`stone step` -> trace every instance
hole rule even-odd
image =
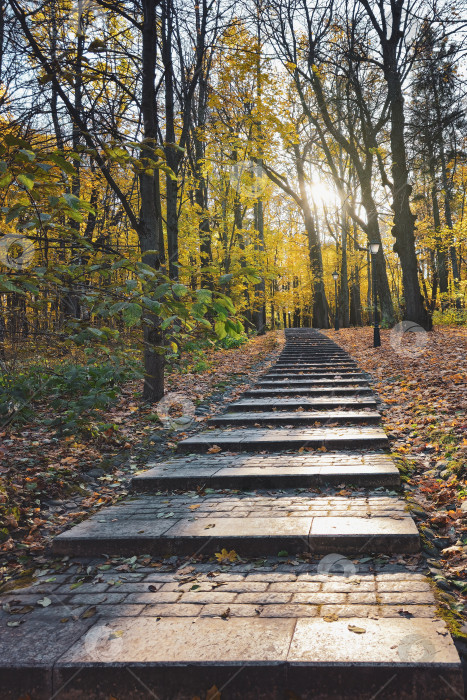
[[[380,427],[372,426],[367,427],[313,428],[276,428],[272,429],[262,428],[252,428],[225,430],[211,430],[200,433],[179,442],[177,446],[177,451],[182,453],[199,452],[206,452],[217,447],[235,452],[244,451],[267,450],[288,450],[304,448],[349,449],[362,450],[373,447],[387,447],[388,442],[386,434]]]
[[[366,376],[362,373],[346,374],[343,378],[337,378],[334,374],[329,377],[324,377],[320,376],[317,379],[315,373],[299,370],[295,371],[279,372],[271,372],[261,375],[261,380],[284,379],[307,379],[313,383],[334,384],[349,384],[358,381],[366,383]]]
[[[289,362],[293,363],[308,362],[314,362],[318,363],[327,362],[334,362],[339,363],[354,362],[354,360],[344,353],[340,354],[324,354],[318,353],[315,355],[311,354],[298,356],[298,355],[293,354],[289,356],[283,355],[278,358],[278,362]]]
[[[228,412],[211,418],[207,421],[209,425],[217,425],[221,426],[226,425],[270,424],[293,425],[310,425],[316,422],[323,423],[362,423],[369,424],[379,423],[381,418],[380,412],[372,411],[354,411],[350,410],[334,411],[296,411],[294,412],[277,410],[279,411],[261,412],[257,411],[243,412]]]
[[[345,376],[347,374],[360,374],[361,372],[357,366],[353,367],[337,368],[333,365],[329,366],[315,367],[304,366],[300,366],[296,369],[312,374],[319,375],[327,374],[331,374],[332,376],[339,375]],[[283,367],[284,371],[289,371],[289,367]],[[278,368],[279,371],[282,368]]]
[[[301,379],[299,375],[289,379],[280,377],[273,379],[261,379],[256,382],[255,386],[261,387],[288,386],[301,386],[308,385],[315,386],[319,380],[310,380],[306,378]],[[336,380],[328,382],[327,386],[331,388],[342,386],[359,387],[369,387],[368,382],[360,380],[353,380],[342,383],[343,380]]]
[[[325,367],[338,368],[353,368],[358,366],[354,361],[342,361],[338,362],[328,361],[315,362],[311,361],[278,361],[275,366],[279,368],[296,368],[300,367],[319,368]]]
[[[144,472],[132,477],[132,489],[137,492],[150,492],[173,489],[196,489],[199,485],[208,484],[212,488],[246,489],[263,488],[275,489],[288,488],[307,488],[325,485],[351,484],[357,486],[382,486],[397,487],[400,482],[399,472],[390,455],[379,453],[368,453],[361,455],[354,453],[316,453],[291,454],[273,453],[263,455],[242,453],[234,458],[223,454],[199,455],[175,458],[156,464]]]
[[[279,357],[280,360],[285,359],[297,360],[304,359],[316,359],[321,362],[324,359],[341,359],[348,360],[352,359],[347,353],[343,352],[321,352],[317,351],[315,352],[306,352],[300,353],[292,352],[282,353]]]
[[[230,403],[227,407],[226,412],[234,412],[238,410],[245,411],[278,411],[287,409],[292,410],[300,408],[307,409],[315,409],[338,408],[346,409],[371,408],[376,408],[377,404],[374,398],[370,396],[362,396],[353,398],[329,396],[310,398],[305,397],[299,398],[287,398],[283,397],[277,398],[246,398]]]
[[[214,554],[222,549],[235,550],[239,556],[275,555],[283,549],[291,553],[304,552],[358,554],[364,552],[393,553],[410,553],[419,551],[419,534],[414,522],[406,510],[405,502],[394,497],[374,496],[351,498],[335,495],[297,494],[293,492],[271,492],[265,493],[245,494],[220,494],[200,497],[196,494],[159,496],[155,494],[139,496],[120,504],[101,509],[98,513],[59,535],[53,540],[53,552],[58,555],[89,556],[108,554],[132,555],[147,553],[153,555],[177,554],[191,557],[197,554]]]
[[[294,363],[307,362],[313,362],[320,363],[324,361],[329,362],[355,362],[355,359],[344,353],[307,353],[299,354],[295,353],[282,355],[277,358],[277,362],[290,362]]]
[[[413,700],[463,697],[461,666],[444,621],[436,619],[436,600],[421,567],[414,571],[413,559],[399,558],[397,564],[365,556],[349,559],[341,555],[315,556],[304,561],[262,557],[260,561],[237,561],[228,565],[195,560],[151,566],[138,561],[134,568],[100,558],[75,560],[50,579],[3,595],[1,602],[15,610],[28,605],[35,609],[12,616],[4,610],[0,611],[3,623],[0,644],[0,682],[2,700],[29,698],[36,700],[102,700],[111,698],[185,700],[213,698],[214,684],[226,700],[261,700],[295,698],[326,700],[383,698]],[[83,583],[77,569],[91,571],[90,580]],[[13,620],[21,624],[12,628],[4,622]],[[49,606],[36,605],[47,596]]]
[[[297,364],[286,364],[282,365],[275,365],[269,370],[276,373],[293,372],[291,373],[300,372],[307,372],[312,373],[316,370],[323,371],[323,365],[319,365]],[[334,370],[335,365],[331,363],[330,365],[331,369],[327,371],[334,371],[337,375],[338,369]],[[362,373],[355,364],[354,371],[357,373]],[[347,365],[343,367],[347,369]]]
[[[368,382],[368,376],[359,372],[304,372],[301,370],[296,372],[273,372],[261,375],[261,379],[310,379],[311,382],[318,382],[321,384],[331,384],[337,381],[342,381],[346,383],[364,382]]]
[[[311,395],[323,398],[328,397],[340,396],[353,398],[362,394],[374,396],[371,387],[364,387],[360,386],[356,388],[352,387],[326,387],[309,384],[303,385],[297,385],[288,383],[284,388],[275,385],[269,388],[247,389],[242,396],[248,397],[271,396],[275,396],[279,397],[285,395]]]
[[[322,619],[304,618],[244,618],[198,617],[161,618],[146,616],[97,621],[50,669],[54,688],[62,688],[57,700],[100,700],[105,697],[146,698],[188,700],[213,697],[211,688],[221,689],[224,700],[268,700],[274,698],[299,698],[303,700],[371,700],[377,697],[386,700],[458,700],[463,697],[462,671],[458,655],[442,621],[397,619],[365,620],[349,618],[330,623]],[[354,628],[365,631],[361,634],[353,633]]]
[[[319,366],[323,364],[336,365],[346,365],[350,364],[355,365],[355,361],[350,359],[338,358],[328,358],[322,357],[320,358],[307,358],[298,359],[300,358],[290,359],[285,358],[277,360],[279,366],[284,365],[291,366],[303,364],[313,365],[317,365]]]

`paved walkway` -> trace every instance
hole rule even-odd
[[[419,535],[405,503],[398,495],[399,474],[388,452],[388,441],[379,423],[378,404],[366,377],[344,350],[314,330],[286,331],[287,343],[275,367],[222,414],[210,420],[208,430],[180,442],[177,457],[151,466],[133,479],[134,495],[121,504],[105,509],[54,539],[55,554],[70,556],[65,572],[45,570],[32,587],[11,593],[4,601],[0,647],[0,697],[10,700],[29,694],[31,700],[137,699],[184,700],[329,699],[463,698],[460,661],[444,622],[437,618],[434,594],[420,567]],[[12,613],[19,624],[11,628]]]

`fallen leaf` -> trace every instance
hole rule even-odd
[[[43,607],[47,607],[51,605],[52,602],[50,598],[46,597],[45,597],[42,599],[37,601],[37,605],[39,605]]]
[[[337,615],[338,614],[333,613],[332,614],[324,616],[323,617],[322,619],[327,622],[333,622],[338,620],[339,619]]]
[[[109,635],[108,639],[111,640],[113,639],[122,637],[124,633],[123,630],[116,630]]]
[[[221,696],[221,694],[217,687],[218,686],[213,685],[210,689],[207,690],[206,695],[206,700],[220,700]]]
[[[219,563],[221,563],[225,561],[233,562],[237,560],[239,558],[235,550],[231,550],[229,553],[226,549],[222,549],[220,553],[215,553],[215,556]]]

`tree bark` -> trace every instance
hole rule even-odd
[[[367,218],[367,235],[369,243],[379,243],[379,248],[378,253],[374,256],[374,267],[377,287],[381,308],[381,315],[383,320],[390,324],[394,323],[394,311],[392,299],[387,275],[387,271],[379,225],[376,205],[371,190],[371,182],[366,182],[364,179],[361,183],[362,202],[366,212]]]
[[[142,91],[141,104],[144,133],[144,147],[141,154],[142,160],[153,159],[157,136],[157,123],[155,83],[157,35],[156,12],[156,0],[143,0],[144,23],[142,33]],[[139,176],[141,204],[138,232],[143,262],[156,269],[160,266],[161,252],[159,248],[160,242],[161,221],[159,215],[161,201],[157,201],[159,179],[143,171]],[[164,371],[163,334],[160,328],[160,319],[153,313],[145,312],[143,320],[144,328],[144,367],[145,375],[143,391],[143,399],[150,402],[160,401],[164,394]]]
[[[340,327],[346,328],[350,326],[348,271],[347,256],[348,219],[344,212],[342,212],[341,223],[341,259],[339,295],[339,323]]]

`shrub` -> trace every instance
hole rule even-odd
[[[434,311],[433,316],[433,321],[434,325],[455,326],[467,326],[467,309],[462,309],[450,308],[443,311]]]

